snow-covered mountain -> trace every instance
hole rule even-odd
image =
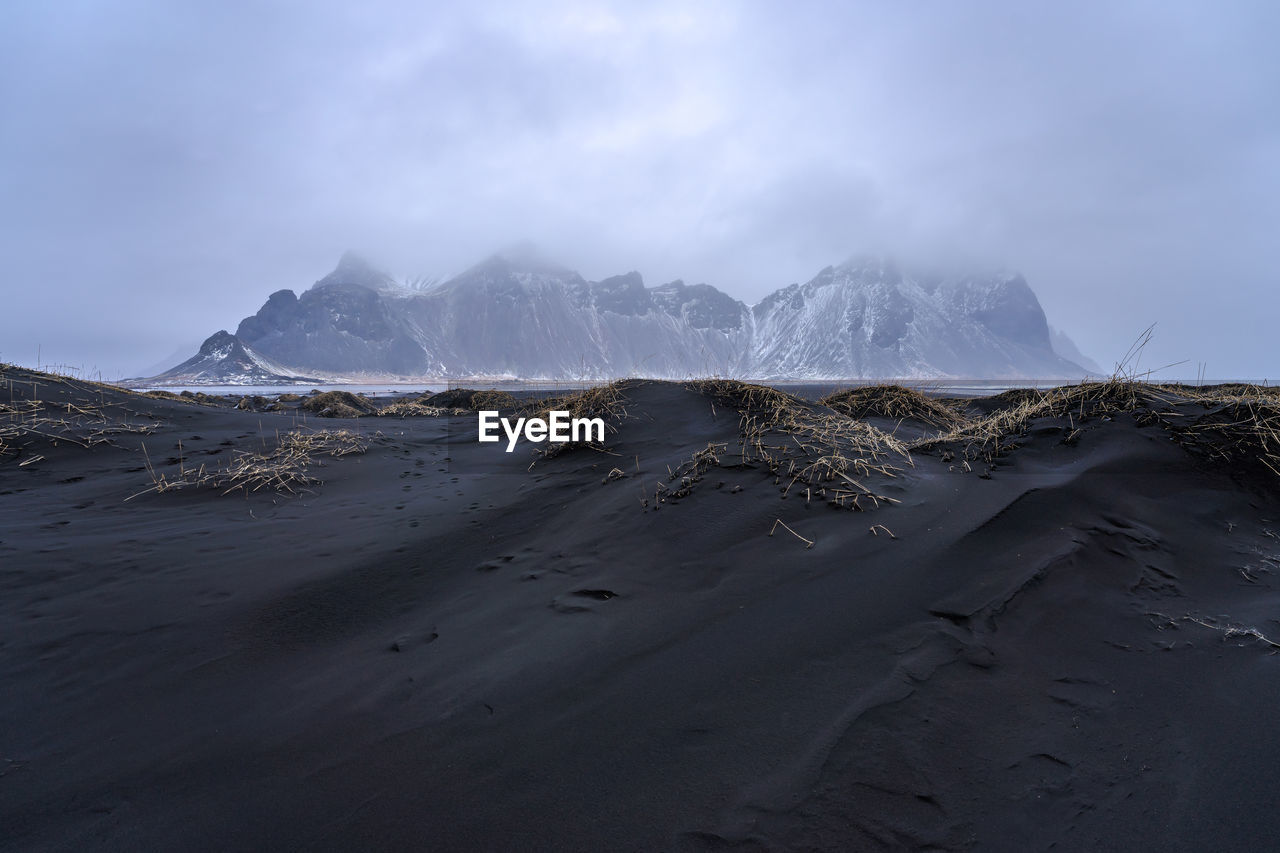
[[[1033,292],[1020,275],[1003,273],[983,276],[946,277],[904,273],[884,259],[862,257],[825,269],[805,284],[794,284],[772,294],[753,307],[755,326],[751,347],[750,374],[763,378],[915,378],[947,376],[973,378],[1080,377],[1087,371],[1053,352],[1045,316]]]
[[[543,263],[517,262],[498,255],[429,292],[404,301],[403,312],[413,321],[432,370],[453,375],[499,374],[533,378],[604,377],[639,375],[671,377],[738,371],[749,335],[750,313],[746,306],[707,285],[688,286],[679,281],[648,289],[635,271],[590,283],[571,270]]]
[[[315,382],[319,380],[300,375],[275,363],[246,345],[236,336],[222,329],[204,341],[196,355],[169,370],[152,377],[149,381],[155,384],[222,384],[245,385]]]
[[[1031,288],[1017,274],[948,277],[906,273],[880,258],[857,258],[822,271],[810,281],[783,288],[750,307],[711,286],[677,281],[649,288],[636,271],[594,282],[521,250],[495,256],[442,283],[426,289],[406,288],[354,255],[345,254],[334,271],[298,296],[291,289],[274,292],[256,314],[241,321],[235,336],[220,333],[206,342],[198,356],[156,378],[227,383],[255,375],[406,378],[515,377],[530,379],[595,379],[628,376],[672,378],[715,375],[769,379],[824,379],[916,377],[1077,378],[1087,370],[1055,353],[1044,314]]]
[[[748,307],[711,287],[677,282],[648,289],[635,271],[592,283],[570,270],[526,254],[497,255],[426,291],[387,286],[388,278],[348,253],[333,272],[299,296],[288,290],[276,291],[256,314],[241,322],[235,336],[256,351],[277,362],[328,374],[415,376],[508,376],[528,378],[600,378],[629,375],[684,376],[740,370],[752,321]]]

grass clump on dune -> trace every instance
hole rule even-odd
[[[508,409],[516,407],[518,402],[514,396],[506,392],[491,389],[477,392],[472,396],[471,407],[476,410],[491,410]]]
[[[855,388],[837,392],[820,399],[819,403],[845,415],[856,418],[883,417],[901,420],[913,420],[941,429],[952,429],[964,423],[965,417],[957,408],[929,397],[919,391],[896,385],[881,385]]]
[[[860,481],[872,475],[894,478],[901,464],[912,465],[909,448],[892,435],[864,421],[820,409],[803,400],[773,388],[733,380],[715,379],[692,381],[688,386],[740,414],[739,464],[764,466],[772,473],[784,496],[796,489],[804,495],[807,502],[818,498],[840,508],[863,509],[896,500],[874,492]]]
[[[1254,462],[1276,476],[1280,476],[1280,387],[1239,383],[1225,383],[1208,386],[1162,385],[1157,387],[1165,394],[1174,392],[1204,410],[1193,419],[1174,427],[1175,437],[1187,445],[1204,453],[1208,458],[1230,462]]]
[[[478,390],[459,388],[444,391],[422,397],[417,402],[425,406],[439,409],[472,411],[509,409],[517,406],[518,402],[513,395],[496,389]]]
[[[376,414],[380,417],[438,417],[444,415],[460,413],[466,413],[466,410],[458,409],[447,409],[426,405],[418,400],[397,400],[386,405],[377,410]]]
[[[570,416],[576,418],[602,417],[606,420],[619,419],[627,415],[624,391],[641,384],[642,380],[618,380],[613,382],[590,387],[580,391],[529,400],[519,409],[530,412],[536,417],[546,417],[551,410],[568,411]]]
[[[1015,448],[1020,437],[1039,419],[1063,420],[1063,443],[1072,444],[1090,424],[1128,414],[1141,425],[1159,425],[1179,443],[1209,459],[1252,466],[1280,477],[1280,392],[1267,386],[1236,384],[1204,388],[1178,384],[1156,384],[1129,377],[1114,376],[1107,380],[1091,381],[1040,391],[1022,390],[1008,395],[1005,403],[985,415],[964,420],[949,431],[912,442],[913,450],[961,443],[966,458],[984,457],[989,459]]]
[[[321,417],[344,418],[353,418],[377,413],[377,407],[367,399],[345,391],[329,391],[310,396],[300,403],[299,408]]]
[[[908,447],[892,435],[865,422],[818,410],[806,401],[772,388],[731,380],[700,380],[690,383],[690,387],[739,412],[743,433],[756,448],[761,459],[773,458],[764,440],[769,437],[785,436],[789,438],[787,453],[796,446],[807,453],[841,446],[865,459],[881,460],[886,457],[896,456],[910,462]]]
[[[379,416],[410,417],[414,416],[435,417],[451,415],[464,415],[484,410],[508,410],[516,408],[520,402],[512,394],[494,389],[480,391],[469,389],[452,389],[411,399],[397,400],[376,411]]]
[[[965,443],[967,456],[997,455],[1014,446],[1013,438],[1025,433],[1033,421],[1043,418],[1067,418],[1069,430],[1068,440],[1079,432],[1079,426],[1092,418],[1110,417],[1122,413],[1139,411],[1156,399],[1150,385],[1125,378],[1113,378],[1108,380],[1086,382],[1040,391],[1032,389],[1016,389],[1017,393],[1006,393],[1004,403],[984,416],[961,419],[948,431],[913,442],[913,448],[928,448],[942,444]]]
[[[1233,463],[1253,463],[1280,478],[1280,400],[1273,396],[1261,400],[1232,394],[1225,402],[1221,402],[1190,422],[1175,428],[1175,436],[1185,445],[1202,453],[1209,459]],[[1205,398],[1193,398],[1192,402],[1204,404]]]
[[[618,380],[613,382],[591,387],[577,392],[530,400],[518,407],[518,411],[526,416],[547,419],[553,410],[568,412],[571,419],[588,418],[599,418],[604,421],[606,434],[616,434],[618,421],[629,416],[626,406],[625,390],[640,384],[642,380]],[[544,457],[550,457],[572,448],[585,447],[600,451],[605,451],[604,442],[568,442],[564,443],[549,443],[539,452]]]

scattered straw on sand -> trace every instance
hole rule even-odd
[[[1176,630],[1184,623],[1194,624],[1220,633],[1224,641],[1242,637],[1250,639],[1271,647],[1273,654],[1280,653],[1280,643],[1251,626],[1227,622],[1214,618],[1188,614],[1178,617],[1159,612],[1149,612],[1148,616],[1160,620],[1154,624],[1157,630]]]
[[[63,442],[86,448],[102,445],[112,445],[114,437],[123,434],[149,434],[160,425],[155,422],[135,422],[124,419],[110,412],[106,407],[87,402],[54,404],[36,400],[22,400],[0,404],[0,458],[9,453],[23,453],[38,444],[56,445]],[[33,457],[29,457],[25,465],[37,460]]]
[[[267,490],[295,494],[303,487],[322,482],[310,473],[312,467],[320,461],[316,457],[340,457],[366,451],[368,444],[366,439],[348,430],[329,430],[309,431],[299,430],[283,434],[275,450],[259,453],[237,452],[226,466],[187,468],[180,463],[178,475],[173,477],[155,470],[148,455],[146,463],[153,485],[130,498],[153,492],[160,493],[189,488],[218,488],[224,494],[240,491],[247,493]]]
[[[780,519],[776,519],[775,522],[768,535],[772,537],[779,526],[791,534],[796,538],[805,544],[805,550],[809,549],[813,547],[815,542],[799,534]]]

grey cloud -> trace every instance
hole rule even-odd
[[[343,249],[358,247],[404,275],[454,273],[499,246],[527,238],[594,279],[634,267],[652,283],[675,278],[709,282],[750,301],[862,249],[890,251],[902,259],[1014,267],[1028,275],[1052,320],[1100,362],[1118,357],[1141,328],[1159,320],[1150,362],[1207,361],[1210,374],[1255,376],[1280,373],[1265,321],[1279,306],[1271,232],[1280,212],[1280,65],[1268,40],[1280,21],[1273,4],[1090,3],[1059,7],[1010,3],[938,4],[591,4],[245,4],[81,3],[11,7],[0,30],[0,93],[9,113],[0,128],[0,231],[5,251],[6,309],[0,317],[0,359],[33,362],[39,345],[45,359],[127,374],[252,312],[272,289],[304,287],[327,272]]]

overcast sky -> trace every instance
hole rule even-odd
[[[0,361],[72,365],[113,378],[132,374],[257,310],[270,291],[307,288],[352,247],[399,275],[449,275],[514,242],[528,240],[592,280],[635,268],[651,286],[668,280],[705,281],[749,302],[859,251],[887,251],[902,262],[1017,269],[1026,275],[1050,318],[1103,366],[1111,366],[1144,327],[1159,323],[1143,366],[1188,359],[1174,374],[1279,378],[1280,243],[1280,3],[1178,3],[558,3],[150,3],[17,0],[0,10],[0,244],[3,248]]]

